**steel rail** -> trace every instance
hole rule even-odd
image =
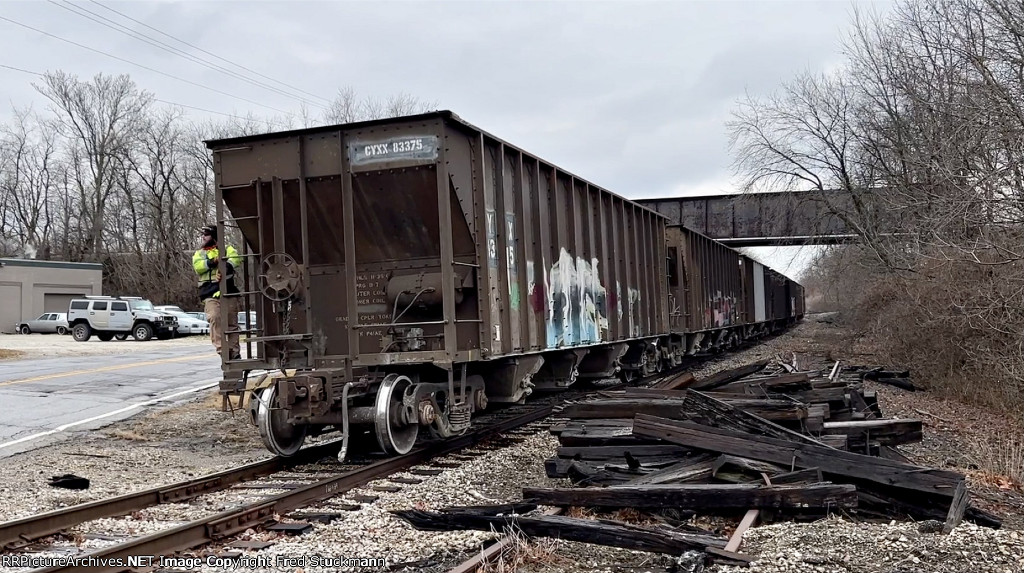
[[[338,495],[376,479],[440,456],[472,446],[492,436],[545,418],[552,413],[553,406],[547,405],[480,428],[476,432],[418,448],[405,455],[388,459],[281,494],[109,548],[76,557],[73,564],[36,570],[32,573],[117,573],[137,568],[139,558],[163,556],[227,538],[301,507]]]
[[[0,548],[14,549],[38,539],[76,525],[100,518],[122,515],[161,504],[183,502],[203,494],[225,489],[235,484],[272,474],[297,465],[314,462],[338,449],[340,445],[336,441],[305,448],[290,458],[276,457],[185,481],[121,495],[116,497],[89,502],[35,516],[0,523]]]

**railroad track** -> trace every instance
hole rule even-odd
[[[113,546],[75,557],[76,563],[36,570],[40,572],[112,572],[146,568],[148,556],[165,556],[213,543],[223,543],[233,536],[306,506],[339,495],[370,482],[441,456],[458,452],[498,435],[549,417],[561,403],[616,386],[551,394],[527,405],[514,405],[487,415],[465,435],[421,446],[405,455],[382,460],[331,476],[290,490]],[[190,480],[75,506],[28,518],[0,523],[0,545],[8,550],[22,550],[37,540],[97,519],[123,515],[162,504],[186,502],[210,493],[226,490],[247,481],[272,476],[276,473],[316,462],[337,452],[340,442],[308,446],[291,458],[278,457]],[[685,368],[681,367],[650,377],[644,381],[673,376]]]
[[[546,404],[510,407],[495,413],[491,422],[473,428],[465,435],[419,447],[405,455],[385,459],[271,496],[149,535],[76,557],[77,563],[40,569],[39,572],[113,572],[145,568],[149,564],[144,556],[164,556],[212,543],[222,542],[237,534],[272,521],[278,516],[341,494],[370,482],[441,456],[458,452],[501,434],[551,416],[556,400],[548,400]],[[251,480],[318,460],[337,450],[340,444],[332,443],[304,448],[296,458],[276,458],[184,482],[102,500],[0,524],[0,540],[7,549],[23,549],[35,540],[100,518],[123,515],[160,504],[186,501]]]

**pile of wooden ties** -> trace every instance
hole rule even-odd
[[[874,392],[863,390],[863,378],[878,379],[879,370],[834,366],[830,372],[800,372],[782,362],[773,373],[765,373],[770,362],[759,362],[698,380],[689,373],[665,378],[651,387],[601,392],[597,398],[565,405],[552,429],[561,442],[556,455],[545,462],[548,477],[571,479],[577,488],[523,488],[523,505],[448,509],[438,513],[408,511],[396,512],[419,528],[437,530],[515,527],[527,535],[552,537],[679,555],[689,551],[704,551],[709,562],[739,564],[751,561],[738,551],[743,532],[756,521],[818,519],[830,513],[841,513],[853,519],[908,519],[936,521],[934,527],[948,533],[964,519],[986,526],[999,527],[999,518],[970,505],[963,474],[913,465],[896,447],[923,439],[921,420],[883,418]],[[629,508],[646,512],[672,527],[642,528],[618,522],[567,517],[559,515],[521,516],[538,505],[615,511]],[[695,515],[743,516],[729,539],[690,527],[685,520]]]

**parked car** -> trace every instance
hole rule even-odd
[[[242,311],[237,313],[237,320],[240,330],[253,329],[257,328],[256,314],[255,311],[249,311],[248,316],[248,320],[244,311]]]
[[[208,322],[208,320],[207,316],[205,312],[188,312],[185,314],[187,314],[197,319]]]
[[[68,316],[68,321],[75,340],[82,342],[87,341],[94,333],[102,341],[109,341],[116,337],[123,341],[130,334],[138,341],[147,341],[155,335],[160,339],[172,338],[179,325],[176,315],[156,310],[150,301],[137,297],[88,296],[83,299],[75,299],[71,301]]]
[[[22,334],[39,333],[56,333],[62,335],[68,334],[70,331],[66,313],[44,313],[36,319],[21,322],[16,325],[16,331]]]
[[[209,324],[207,321],[198,319],[183,311],[178,306],[163,305],[154,307],[156,310],[166,312],[174,315],[178,321],[177,334],[183,336],[195,334],[209,334]]]

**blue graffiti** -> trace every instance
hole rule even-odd
[[[548,295],[547,306],[547,348],[555,348],[600,342],[609,326],[608,319],[608,303],[606,290],[600,282],[597,258],[589,262],[581,258],[575,258],[562,248],[558,261],[551,268],[545,279],[545,291]]]

